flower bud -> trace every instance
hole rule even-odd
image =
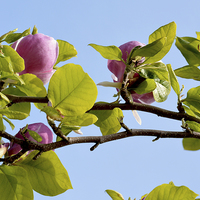
[[[51,130],[45,125],[42,123],[36,123],[28,125],[28,129],[36,132],[42,137],[42,141],[38,143],[44,144],[47,144],[52,142],[53,140],[53,134]],[[8,155],[16,154],[22,149],[20,145],[16,143],[11,143],[10,148],[8,150]],[[25,134],[26,138],[31,141],[38,142],[30,136],[28,130]],[[20,132],[19,132],[14,136],[23,140],[25,140],[24,139]]]
[[[115,77],[113,78],[114,82],[123,82],[124,74],[126,66],[122,61],[108,60],[108,69],[113,73]],[[155,101],[152,92],[144,94],[137,94],[136,92],[132,91],[131,90],[131,95],[134,102],[146,104],[150,104],[154,102]],[[122,58],[126,63],[128,56],[132,50],[134,48],[137,46],[145,46],[144,44],[136,41],[130,41],[120,46],[119,48],[122,52]],[[145,79],[141,77],[140,76],[138,73],[135,73],[131,75],[133,76],[128,78],[130,78],[129,80],[131,84],[131,86],[135,87]],[[144,62],[144,59],[141,59],[138,63]],[[129,86],[127,87],[130,87],[130,83]]]
[[[53,38],[40,33],[37,33],[37,34],[25,36],[25,37],[18,40],[18,41],[14,42],[12,46],[24,60],[25,62],[25,68],[22,72],[18,73],[21,75],[27,73],[35,74],[36,76],[42,80],[44,84],[48,83],[50,79],[54,72],[53,67],[56,62],[58,56],[59,50],[58,44],[56,40]]]
[[[9,146],[9,143],[4,143],[2,140],[0,143],[1,143],[0,146],[0,158],[6,153]]]

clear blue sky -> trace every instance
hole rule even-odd
[[[87,0],[59,0],[55,1],[51,0],[36,0],[32,1],[18,0],[1,1],[1,26],[0,35],[10,30],[18,28],[20,33],[30,27],[36,25],[40,32],[58,39],[63,39],[74,45],[78,52],[78,56],[68,61],[76,64],[80,64],[96,83],[103,81],[111,81],[111,74],[107,68],[106,61],[93,49],[86,45],[93,43],[104,45],[114,45],[118,46],[133,39],[144,43],[148,43],[148,36],[155,30],[161,26],[173,21],[177,23],[177,36],[189,36],[196,37],[195,31],[200,31],[199,14],[200,1],[196,0],[184,1],[178,1],[170,0],[166,1],[158,0],[105,0],[101,1]],[[104,191],[107,189],[112,189],[121,193],[126,200],[129,197],[138,199],[143,195],[149,192],[158,185],[172,181],[178,186],[185,185],[200,195],[200,189],[198,185],[200,177],[199,170],[200,159],[199,161],[200,151],[192,152],[182,150],[182,139],[161,139],[155,142],[152,142],[153,137],[134,137],[104,144],[99,146],[95,151],[90,152],[91,144],[72,145],[55,151],[68,171],[74,189],[52,198],[43,196],[35,193],[35,199],[54,199],[59,200],[63,199],[76,200],[109,200],[110,198]],[[124,121],[131,128],[143,128],[167,130],[181,130],[180,126],[180,122],[162,118],[150,114],[138,112],[142,119],[142,126],[138,125],[132,115],[131,111],[126,111]],[[171,63],[174,69],[186,65],[186,62],[174,44],[171,51],[162,61],[166,64]],[[12,133],[14,134],[23,126],[28,123],[40,122],[41,121],[46,124],[45,116],[33,107],[33,115],[22,122],[16,122],[16,128]],[[113,95],[116,91],[112,88],[105,88],[98,86],[99,93],[97,101],[105,101],[109,102],[114,101]],[[153,105],[172,110],[176,110],[176,96],[173,91],[165,103],[154,103]],[[82,129],[84,135],[101,135],[98,127],[92,126]],[[189,88],[197,86],[197,82],[191,80],[183,82],[183,79],[179,79],[181,85],[185,85],[185,95]],[[77,136],[73,134],[70,136]]]

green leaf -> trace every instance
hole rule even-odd
[[[6,128],[3,123],[3,121],[2,117],[3,119],[2,114],[0,114],[0,131],[5,131],[6,129]],[[1,136],[0,138],[1,140]]]
[[[88,126],[95,123],[98,119],[95,115],[89,113],[85,113],[82,115],[75,116],[71,116],[65,117],[62,121],[62,123],[66,124],[64,125],[77,126]]]
[[[42,81],[35,75],[33,74],[29,74],[27,73],[20,76],[20,77],[24,82],[26,84],[22,85],[20,84],[16,85],[17,88],[28,96],[39,97],[46,97],[47,95],[47,93]],[[46,103],[34,103],[35,105],[38,109],[42,109],[44,106],[48,106],[47,105]]]
[[[145,79],[144,81],[137,86],[138,87],[133,90],[138,94],[143,94],[151,92],[156,88],[156,84],[154,80],[152,79]]]
[[[10,165],[10,166],[5,165],[1,165],[0,168],[0,174],[1,186],[0,188],[1,200],[12,200],[33,200],[33,192],[26,170],[25,171],[22,167]]]
[[[4,58],[0,57],[0,70],[10,72],[20,72],[24,70],[25,68],[24,61],[22,57],[20,56],[19,55],[13,48],[7,45],[3,45],[3,49],[2,50],[5,57]]]
[[[28,132],[30,136],[38,142],[41,142],[42,141],[42,137],[36,132],[29,129],[27,129]]]
[[[54,196],[62,193],[69,189],[73,189],[67,172],[55,152],[53,151],[44,152],[37,160],[33,160],[32,158],[39,152],[37,151],[32,151],[28,156],[16,163],[18,165],[22,167],[27,171],[30,182],[34,190],[39,193],[43,195],[50,196]]]
[[[163,184],[155,188],[146,196],[145,200],[183,200],[181,199],[188,200],[195,200],[195,196],[196,198],[198,195],[185,186],[181,186],[179,187],[175,186],[172,184]]]
[[[200,32],[196,32],[197,36],[197,39],[200,40]]]
[[[0,114],[7,116],[9,119],[17,119],[22,120],[28,117],[29,115],[26,113],[18,111],[13,111],[9,109],[1,109],[0,112]]]
[[[28,116],[29,116],[31,108],[31,106],[29,102],[26,102],[22,103],[16,103],[9,107],[7,109],[14,112],[16,111],[18,112],[25,113],[26,118]],[[3,93],[6,95],[7,94],[19,96],[26,96],[26,94],[22,92],[17,88],[11,87],[8,88],[4,90],[3,89]],[[5,106],[7,103],[4,104],[4,105]]]
[[[13,131],[15,127],[14,125],[10,120],[5,117],[2,117],[10,126]]]
[[[56,62],[55,64],[56,66],[59,62],[68,60],[69,59],[76,56],[77,54],[77,52],[74,46],[71,44],[65,41],[61,40],[57,40],[59,47],[59,54]]]
[[[187,65],[187,66],[182,67],[175,70],[174,71],[176,75],[182,78],[190,79],[194,79],[195,80],[200,81],[200,69],[195,66],[191,65]]]
[[[103,135],[107,135],[116,133],[120,130],[121,126],[119,121],[123,118],[123,114],[122,110],[118,108],[114,108],[113,110],[92,110],[89,112],[97,116],[98,118],[97,122],[94,124],[99,127],[100,127],[101,132]]]
[[[200,65],[200,53],[198,49],[198,47],[194,47],[194,46],[190,44],[191,43],[187,41],[182,38],[177,37],[176,39],[176,43],[175,43],[177,47],[181,52],[182,54],[185,58],[189,64],[189,65],[193,65],[198,66]]]
[[[175,92],[179,97],[180,93],[180,87],[176,76],[170,64],[167,64],[167,66],[169,74],[169,79],[172,87]]]
[[[147,44],[147,45],[140,48],[138,48],[134,51],[133,52],[132,56],[131,57],[141,56],[144,57],[152,57],[158,53],[164,46],[167,38],[165,37],[161,38],[160,38],[149,44]],[[159,60],[155,60],[154,62],[158,61]]]
[[[160,80],[164,80],[168,81],[168,72],[167,68],[165,64],[161,62],[155,62],[157,63],[148,64],[137,68],[140,70],[139,73],[142,77],[151,79],[155,79],[159,78]]]
[[[17,28],[13,30],[6,33],[1,36],[0,37],[0,43],[10,34],[11,34],[17,31],[18,29]]]
[[[187,93],[187,97],[181,101],[183,102],[183,103],[189,107],[192,108],[191,106],[192,106],[198,110],[200,110],[200,100],[199,102],[200,96],[200,86],[199,86],[195,88],[191,88]]]
[[[32,36],[33,35],[38,33],[38,30],[36,26],[34,25],[32,32]]]
[[[4,40],[4,41],[8,43],[12,43],[16,41],[21,38],[30,34],[30,29],[31,28],[27,29],[22,33],[12,33],[8,35],[7,36]]]
[[[157,60],[157,61],[162,59],[169,51],[171,47],[173,42],[176,35],[176,23],[174,22],[172,22],[168,24],[161,27],[152,33],[149,37],[149,43],[151,43],[161,38],[166,37],[167,37],[167,40],[164,47],[153,57],[149,58],[148,62],[152,62],[150,60],[152,59]]]
[[[93,44],[88,44],[92,47],[97,51],[105,58],[110,60],[114,60],[121,61],[122,59],[122,54],[121,50],[117,47],[113,45],[111,46],[104,46]]]
[[[171,88],[171,86],[169,82],[167,81],[156,79],[155,78],[155,82],[157,86],[155,90],[154,89],[153,94],[155,101],[160,102],[162,102],[166,100],[170,92]]]
[[[113,199],[111,200],[124,200],[123,196],[118,192],[113,190],[106,190],[107,194]]]
[[[95,102],[97,95],[97,89],[96,85],[92,79],[91,79],[87,73],[85,73],[80,65],[70,64],[66,64],[58,69],[53,75],[50,81],[48,91],[48,97],[52,104],[52,107],[58,109],[61,113],[62,115],[66,116],[70,116],[81,115],[90,109],[91,109]]]
[[[20,78],[18,74],[14,74],[9,72],[1,71],[0,72],[0,80],[4,81],[6,85],[7,83],[20,84],[25,84],[23,80]]]
[[[184,138],[182,141],[184,149],[187,150],[195,151],[200,149],[200,140],[195,138]],[[187,124],[190,129],[197,132],[200,132],[200,124],[196,122],[192,121],[186,121]]]

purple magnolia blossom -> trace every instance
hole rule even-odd
[[[122,61],[108,60],[108,68],[115,76],[114,81],[117,82],[121,82],[123,81],[123,77],[125,70],[126,66]],[[152,92],[144,94],[137,94],[136,92],[132,91],[131,90],[131,94],[134,102],[146,104],[150,104],[154,102],[155,101]],[[144,46],[146,45],[137,41],[131,41],[124,44],[119,47],[122,52],[122,57],[124,61],[126,61],[132,49],[137,46]],[[139,76],[139,74],[137,73],[136,72],[132,78],[140,77]],[[142,63],[144,60],[143,58]],[[134,82],[133,85],[134,87]]]
[[[17,51],[20,56],[24,59],[25,63],[25,70],[19,73],[21,75],[27,73],[35,74],[36,76],[42,80],[44,84],[48,83],[50,79],[54,72],[53,67],[56,62],[58,56],[59,50],[58,44],[56,40],[53,38],[40,33],[38,33],[34,35],[29,35],[24,37],[13,43],[12,47]]]
[[[42,137],[42,141],[38,143],[46,144],[51,143],[53,140],[53,134],[51,130],[45,125],[42,123],[36,123],[28,125],[28,129],[36,132]],[[10,146],[10,148],[8,150],[8,155],[10,156],[17,153],[22,149],[20,145],[15,143],[11,143]],[[38,142],[35,140],[30,136],[28,130],[25,134],[26,137],[31,141]],[[15,136],[16,137],[24,140],[23,136],[22,136],[19,131]]]

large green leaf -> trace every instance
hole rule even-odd
[[[160,60],[167,54],[171,47],[173,42],[176,35],[176,23],[174,22],[172,22],[168,24],[161,27],[152,33],[149,37],[149,43],[151,43],[161,38],[166,37],[167,37],[167,40],[164,47],[154,56],[150,58],[149,57],[148,63],[152,62],[150,61],[154,59],[154,60],[156,59],[157,61]]]
[[[118,192],[113,190],[106,190],[107,194],[113,199],[111,200],[124,200],[123,196]]]
[[[66,64],[58,69],[53,75],[50,81],[48,91],[48,97],[52,104],[52,107],[57,109],[65,116],[70,116],[81,115],[87,111],[87,110],[91,109],[95,102],[97,95],[97,89],[96,85],[92,79],[91,79],[87,73],[85,73],[80,65],[70,64]]]
[[[190,79],[194,79],[195,80],[200,81],[200,69],[195,66],[191,65],[187,65],[187,66],[182,67],[175,70],[174,71],[176,75],[182,78]]]
[[[177,47],[181,52],[182,54],[185,58],[189,64],[189,65],[193,65],[198,66],[200,65],[200,53],[198,49],[198,47],[195,47],[187,41],[182,38],[178,37],[176,39],[176,43],[175,43]]]
[[[169,77],[170,83],[175,92],[179,97],[180,93],[180,87],[176,76],[170,64],[167,64],[168,71],[169,73]]]
[[[57,40],[57,41],[59,45],[59,54],[56,62],[55,64],[56,66],[59,62],[68,60],[69,59],[76,56],[77,54],[77,52],[74,46],[71,44],[65,41],[61,40]]]
[[[116,133],[120,130],[121,126],[119,121],[123,118],[123,114],[122,110],[118,108],[114,108],[113,110],[91,110],[90,113],[92,113],[98,117],[98,119],[96,123],[94,124],[99,127],[100,127],[101,132],[103,135],[107,135]]]
[[[24,61],[22,57],[20,57],[18,53],[11,47],[7,45],[3,45],[3,47],[2,51],[5,57],[4,58],[0,57],[0,70],[10,72],[20,72],[24,70],[25,68]],[[9,71],[11,70],[8,70],[8,68],[13,70]],[[6,62],[5,60],[6,58]]]
[[[62,193],[69,189],[72,189],[72,187],[68,174],[66,170],[60,161],[58,157],[54,151],[49,151],[42,154],[37,160],[33,160],[32,158],[39,152],[36,151],[32,151],[27,157],[20,161],[16,163],[18,165],[22,167],[27,171],[30,182],[34,190],[39,193],[43,195],[50,196],[54,196]]]
[[[181,187],[173,186],[175,185],[171,183],[169,184],[163,184],[155,188],[146,196],[145,200],[184,200],[195,200],[195,199],[198,195],[185,186],[179,186]]]
[[[88,44],[91,46],[97,51],[105,58],[110,60],[114,60],[121,61],[122,59],[122,54],[121,50],[117,47],[113,45],[111,46],[104,46],[93,44]]]
[[[164,46],[167,38],[165,36],[164,38],[160,38],[149,44],[147,44],[147,45],[140,48],[137,48],[134,52],[133,50],[133,54],[130,56],[133,57],[133,58],[137,56],[146,57],[146,59],[145,63],[147,63],[147,61],[148,57],[152,57],[156,55]],[[159,61],[157,59],[155,60],[152,59],[151,62],[154,62]]]
[[[171,90],[171,86],[169,82],[167,81],[162,80],[158,79],[155,79],[156,86],[157,84],[155,91],[154,89],[153,94],[155,101],[160,102],[162,102],[166,100]]]
[[[1,165],[0,168],[0,186],[1,184],[0,191],[1,196],[0,199],[3,200],[33,200],[33,192],[32,187],[29,181],[28,174],[27,176],[27,171],[25,170],[21,167],[17,166],[13,166]]]

